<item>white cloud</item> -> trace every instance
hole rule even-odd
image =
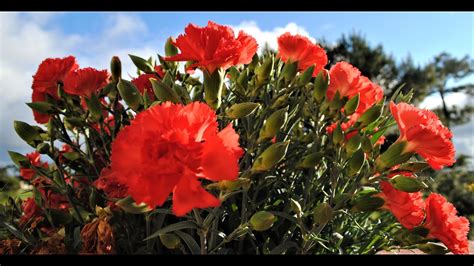
[[[110,14],[106,19],[103,28],[90,31],[90,35],[67,34],[54,26],[53,19],[59,14],[55,13],[0,13],[0,95],[2,95],[2,104],[0,108],[0,166],[9,162],[7,150],[13,150],[24,153],[29,152],[33,149],[25,144],[16,134],[13,128],[13,120],[19,120],[34,124],[31,109],[24,104],[31,101],[31,86],[32,78],[38,66],[47,57],[63,57],[69,55],[75,55],[81,67],[91,66],[100,69],[108,69],[111,56],[118,55],[123,63],[123,74],[126,78],[128,73],[135,77],[135,68],[128,56],[129,53],[146,58],[150,56],[156,57],[157,52],[162,53],[164,40],[153,39],[144,41],[148,30],[145,23],[138,17],[128,14]]]
[[[450,93],[445,96],[445,101],[448,108],[450,108],[455,105],[459,107],[463,107],[468,104],[472,105],[473,103],[473,98],[466,94],[461,92],[457,92],[455,93]],[[431,109],[433,109],[438,108],[442,106],[442,101],[440,96],[437,92],[425,98],[420,104],[420,108]]]
[[[277,41],[278,36],[286,32],[290,32],[292,34],[299,34],[308,37],[311,41],[316,42],[316,40],[310,36],[308,32],[305,28],[300,26],[293,22],[289,23],[283,27],[277,27],[269,31],[262,30],[255,21],[244,21],[237,26],[233,26],[234,30],[237,32],[241,30],[254,37],[259,45],[259,53],[267,42],[269,47],[277,51],[278,46]]]

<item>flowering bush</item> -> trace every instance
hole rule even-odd
[[[397,246],[420,249],[428,253],[467,253],[469,224],[443,196],[433,193],[424,199],[422,192],[429,190],[420,173],[428,167],[438,170],[455,162],[455,152],[451,139],[452,135],[434,113],[409,105],[411,94],[396,93],[390,100],[384,97],[382,88],[362,75],[358,69],[346,62],[339,62],[328,70],[325,50],[305,37],[286,33],[278,38],[278,54],[268,52],[257,56],[257,40],[241,31],[237,34],[229,27],[210,22],[206,27],[189,24],[177,39],[169,38],[165,45],[166,56],[158,56],[160,64],[130,55],[141,75],[130,81],[122,78],[120,58],[112,57],[110,71],[79,67],[74,57],[47,59],[40,64],[33,78],[31,110],[39,127],[15,120],[14,127],[19,136],[36,151],[25,155],[10,151],[10,156],[20,169],[21,177],[32,189],[31,197],[23,201],[12,199],[2,207],[1,222],[4,233],[0,248],[3,253],[45,254],[50,253],[107,254],[119,253],[224,254],[234,253],[267,254],[370,254]],[[381,150],[385,131],[397,124],[401,136],[385,150]],[[192,73],[202,73],[203,80],[193,77]]]

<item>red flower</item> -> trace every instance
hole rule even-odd
[[[110,115],[106,117],[103,122],[104,131],[109,135],[111,134],[110,131],[111,128],[112,130],[114,126],[115,128],[115,119],[113,115]],[[95,123],[91,125],[98,133],[102,133],[100,125],[97,123]]]
[[[48,168],[48,163],[46,162],[42,162],[40,153],[36,151],[34,151],[34,152],[26,154],[26,156],[29,160],[31,165],[38,168]],[[33,169],[29,168],[20,168],[20,176],[21,176],[27,180],[31,180],[35,175],[35,171]]]
[[[239,136],[235,132],[230,124],[218,133],[216,115],[208,105],[198,102],[185,105],[166,103],[152,107],[138,114],[131,124],[120,131],[112,145],[111,165],[112,173],[118,181],[128,187],[128,194],[132,196],[137,203],[144,202],[151,207],[160,206],[165,202],[171,192],[173,192],[173,212],[178,216],[182,216],[194,208],[206,208],[220,205],[220,201],[201,187],[201,182],[197,179],[204,178],[212,181],[235,180],[239,172],[238,161],[243,152],[238,143]]]
[[[71,73],[65,78],[64,83],[64,89],[66,93],[73,95],[89,97],[95,92],[107,85],[107,81],[109,77],[107,70],[102,70],[100,71],[93,68],[88,67],[88,68],[79,69]]]
[[[315,76],[325,67],[328,62],[328,59],[325,51],[318,45],[311,42],[307,37],[300,35],[292,35],[288,32],[278,37],[278,53],[277,57],[282,58],[280,59],[286,63],[290,61],[291,62],[298,62],[298,70],[303,71],[315,64],[313,76]]]
[[[179,36],[173,44],[173,45],[180,49],[180,53],[174,56],[164,58],[169,61],[191,61],[195,62],[186,69],[193,69],[197,67],[212,73],[219,68],[226,69],[232,66],[242,64],[247,64],[251,62],[253,56],[256,52],[258,47],[256,40],[252,37],[241,31],[236,39],[234,32],[231,27],[217,24],[209,20],[207,27],[199,27],[193,24],[189,24],[185,29],[185,34]]]
[[[360,93],[359,100],[359,105],[355,113],[361,114],[383,98],[383,91],[381,87],[372,82],[366,77],[361,75],[359,70],[347,62],[339,62],[332,67],[329,72],[330,77],[330,81],[327,92],[327,99],[332,100],[338,91],[340,97],[347,97],[350,99]]]
[[[158,77],[154,74],[142,74],[136,78],[131,81],[137,88],[140,92],[143,95],[146,91],[150,99],[153,101],[155,100],[155,96],[154,94],[152,85],[150,81],[150,78],[158,79]]]
[[[79,67],[74,56],[70,56],[63,58],[49,58],[45,60],[40,64],[36,73],[33,77],[32,90],[33,88],[32,98],[32,102],[46,101],[46,96],[47,94],[54,98],[58,98],[57,92],[58,84],[62,84],[67,75],[72,71],[76,70]],[[49,115],[33,111],[35,121],[42,124],[47,123],[49,119]]]
[[[161,79],[164,78],[165,74],[165,72],[162,67],[161,65],[156,65],[154,69],[155,71]]]
[[[121,198],[125,198],[127,195],[127,187],[120,183],[114,176],[110,168],[103,168],[100,174],[100,177],[94,182],[94,186],[95,186],[99,189],[104,191],[107,196],[107,197],[121,199]]]
[[[426,220],[424,224],[424,227],[430,230],[428,237],[437,239],[444,243],[454,254],[469,254],[469,245],[467,235],[469,231],[469,221],[464,217],[457,216],[457,211],[454,206],[450,203],[440,194],[431,193],[426,200]]]
[[[29,223],[36,224],[42,220],[43,220],[42,214],[42,210],[36,204],[33,198],[32,197],[23,201],[22,206],[23,214],[20,218],[19,221],[19,225],[23,227],[25,225]]]
[[[452,134],[448,128],[444,127],[438,117],[432,112],[428,110],[420,110],[413,106],[403,102],[398,104],[391,102],[390,107],[391,112],[398,125],[400,132],[400,136],[397,142],[402,141],[409,142],[405,148],[405,152],[413,152],[417,153],[423,157],[433,169],[438,170],[444,167],[454,164],[455,160],[455,149],[451,140]]]
[[[386,181],[382,181],[380,185],[382,192],[377,195],[381,198],[384,199],[385,203],[383,207],[391,212],[403,226],[410,230],[415,227],[421,224],[424,218],[424,212],[425,204],[423,200],[421,192],[409,193],[395,189],[390,182]],[[398,172],[388,176],[389,179],[396,175],[403,175],[409,177],[413,177],[411,172]]]

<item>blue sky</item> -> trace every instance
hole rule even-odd
[[[117,54],[122,60],[125,71],[133,75],[134,69],[126,54],[132,53],[143,57],[156,56],[157,52],[163,53],[163,45],[166,37],[179,35],[188,23],[204,25],[210,20],[244,30],[255,37],[260,42],[268,41],[271,45],[276,46],[276,36],[286,31],[307,35],[316,40],[323,38],[333,43],[343,34],[348,34],[354,31],[362,33],[372,45],[382,44],[385,50],[399,60],[410,54],[416,63],[424,64],[443,51],[458,57],[468,54],[474,57],[474,13],[448,12],[441,13],[413,12],[406,13],[386,12],[302,12],[294,13],[272,12],[263,13],[251,12],[178,12],[161,13],[157,12],[140,13],[128,12],[120,13],[104,12],[48,13],[0,13],[0,85],[0,91],[3,103],[0,107],[0,166],[9,161],[6,151],[28,152],[32,150],[16,136],[12,126],[12,120],[20,120],[33,123],[31,111],[24,103],[31,100],[31,78],[40,62],[46,57],[60,57],[72,54],[76,56],[81,67],[108,68],[110,57]],[[470,123],[458,129],[459,135],[454,128],[456,146],[459,151],[474,156],[474,146],[473,139],[474,123]],[[457,94],[449,96],[450,104],[473,104],[472,98]],[[440,103],[436,95],[425,102],[425,108],[434,107]],[[474,81],[472,75],[469,80]]]

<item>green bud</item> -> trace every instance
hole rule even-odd
[[[353,205],[356,211],[360,211],[364,212],[373,211],[383,206],[385,202],[384,201],[384,200],[378,197],[363,196],[361,197],[357,197],[357,198],[353,200]]]
[[[50,145],[47,143],[40,143],[36,148],[37,151],[41,154],[47,154],[50,150]]]
[[[249,77],[249,71],[248,69],[244,69],[239,75],[237,78],[237,85],[242,89],[247,89],[248,85]]]
[[[115,56],[113,56],[111,60],[110,66],[111,70],[112,79],[113,83],[116,83],[121,79],[122,69],[121,61],[120,61],[119,57]]]
[[[68,124],[74,127],[83,127],[87,125],[87,124],[83,119],[76,117],[66,117],[64,120],[66,125],[67,124]]]
[[[334,204],[337,206],[342,206],[348,202],[351,198],[351,194],[347,193],[343,193],[335,196],[334,200]]]
[[[273,144],[264,151],[255,161],[252,167],[252,171],[265,171],[273,167],[282,160],[283,160],[286,154],[289,145],[289,141],[285,141],[287,142],[282,142]]]
[[[247,67],[250,71],[254,71],[259,61],[259,57],[257,53],[255,53],[252,58],[251,62],[247,65]]]
[[[259,87],[269,80],[272,75],[272,74],[274,67],[274,58],[272,54],[271,56],[267,57],[263,63],[263,64],[257,67],[256,67],[255,71],[256,77],[256,82],[257,82],[256,86]]]
[[[272,213],[265,211],[261,211],[259,212],[258,212],[253,215],[252,216],[250,220],[250,225],[252,229],[252,230],[259,231],[264,231],[269,229],[274,225],[272,224],[276,221],[276,217]]]
[[[428,254],[435,254],[439,255],[448,253],[449,251],[445,246],[439,243],[427,242],[429,243],[426,243],[418,244],[417,247],[419,249],[425,253]]]
[[[423,170],[429,166],[429,164],[425,162],[411,162],[403,164],[398,168],[400,170],[414,172],[418,172]]]
[[[79,153],[75,152],[66,152],[68,153],[63,153],[62,156],[67,159],[71,161],[73,161],[80,158],[81,157]]]
[[[129,54],[129,56],[136,67],[140,70],[148,74],[152,74],[155,72],[153,66],[146,60],[140,57],[132,55]]]
[[[22,164],[27,163],[29,163],[29,159],[23,155],[19,153],[11,151],[8,151],[9,155],[11,159],[18,167],[22,167]]]
[[[298,80],[298,84],[299,86],[303,86],[307,84],[311,80],[314,70],[315,67],[314,64],[313,65],[306,69],[303,73],[299,75]]]
[[[426,184],[425,184],[421,181],[413,177],[409,177],[402,175],[397,175],[389,180],[395,189],[411,193],[420,191],[420,190],[428,188]]]
[[[346,151],[348,154],[352,154],[353,153],[361,148],[361,136],[357,133],[348,140],[346,144]]]
[[[313,210],[313,220],[315,224],[325,224],[329,222],[333,217],[333,211],[331,207],[328,203],[324,202],[320,204]]]
[[[179,246],[181,242],[179,237],[175,234],[173,233],[167,233],[163,234],[160,234],[159,237],[161,242],[166,248],[171,249],[175,249]]]
[[[322,101],[326,96],[327,89],[329,84],[329,76],[326,69],[325,71],[323,68],[323,70],[319,72],[315,79],[314,83],[314,87],[313,96],[316,100],[319,103],[323,102]]]
[[[355,175],[359,172],[363,165],[365,160],[365,155],[361,148],[354,153],[354,155],[349,159],[348,163],[349,169],[349,175],[351,176]]]
[[[123,210],[128,213],[139,214],[151,211],[151,208],[150,208],[144,203],[139,204],[135,203],[132,197],[130,196],[120,200],[115,203],[118,206]]]
[[[295,200],[290,198],[290,205],[293,212],[295,213],[299,216],[303,215],[302,214],[302,210],[301,206],[299,202]]]
[[[165,45],[165,55],[168,56],[173,56],[177,54],[178,54],[178,49],[172,44],[176,41],[175,40],[173,37],[169,37],[166,42]]]
[[[334,144],[338,144],[342,143],[342,142],[344,138],[342,129],[340,125],[341,124],[337,124],[337,126],[334,130],[332,134],[332,139]]]
[[[261,104],[250,102],[245,102],[243,103],[235,104],[230,107],[226,112],[227,116],[233,119],[237,119],[242,118],[248,116],[257,110],[257,109],[260,105]]]
[[[361,139],[361,146],[363,151],[367,153],[371,152],[373,147],[372,148],[372,144],[370,140],[367,136],[362,136]]]
[[[397,141],[390,146],[385,152],[376,159],[376,163],[377,171],[381,172],[394,166],[405,162],[410,159],[413,154],[412,152],[405,152],[405,149],[408,143],[405,141]]]
[[[99,120],[103,116],[102,113],[102,105],[99,100],[96,94],[94,93],[93,93],[90,98],[85,97],[85,100],[89,111],[92,117],[95,121]]]
[[[298,63],[296,62],[286,62],[281,72],[280,79],[284,79],[286,82],[290,82],[295,77],[297,73],[297,69]]]
[[[37,131],[35,127],[33,127],[26,123],[21,121],[14,121],[14,128],[18,135],[26,142],[31,146],[35,147],[36,146],[36,142],[40,142],[42,141],[38,131]]]
[[[26,103],[30,108],[37,112],[47,114],[54,110],[54,105],[50,103],[46,102],[32,102],[30,103]]]
[[[203,82],[204,90],[204,94],[205,92],[204,98],[206,102],[209,106],[215,110],[219,108],[221,104],[221,100],[224,80],[224,76],[225,72],[220,68],[212,73],[208,73],[207,71],[204,71],[204,84]]]
[[[260,131],[259,138],[256,142],[260,142],[266,139],[275,137],[279,131],[283,127],[287,120],[288,116],[288,107],[281,109],[274,112],[267,118],[265,123],[261,129]]]
[[[181,103],[180,98],[174,89],[170,87],[166,84],[158,79],[150,78],[150,81],[152,85],[153,89],[153,91],[158,100],[162,102],[170,101],[174,103]]]
[[[350,115],[354,113],[357,109],[359,105],[360,96],[359,92],[357,95],[348,100],[344,106],[344,111],[346,115]]]
[[[270,107],[271,110],[274,110],[280,108],[282,106],[286,105],[286,101],[288,100],[289,96],[289,94],[285,94],[283,95],[278,97],[273,103]]]
[[[129,81],[121,79],[118,83],[117,86],[120,95],[131,109],[135,111],[137,111],[143,103],[143,100],[141,95],[137,88],[136,88],[134,84]]]
[[[302,168],[312,168],[319,164],[321,160],[322,156],[323,155],[319,152],[313,152],[304,156],[300,162],[298,163],[297,167]]]
[[[366,127],[368,125],[375,121],[381,116],[383,107],[381,104],[378,104],[373,106],[362,114],[358,121],[360,123],[360,128]]]
[[[336,91],[336,93],[332,100],[329,102],[329,106],[330,110],[334,110],[339,111],[343,106],[345,102],[345,99],[341,97],[338,91]]]

